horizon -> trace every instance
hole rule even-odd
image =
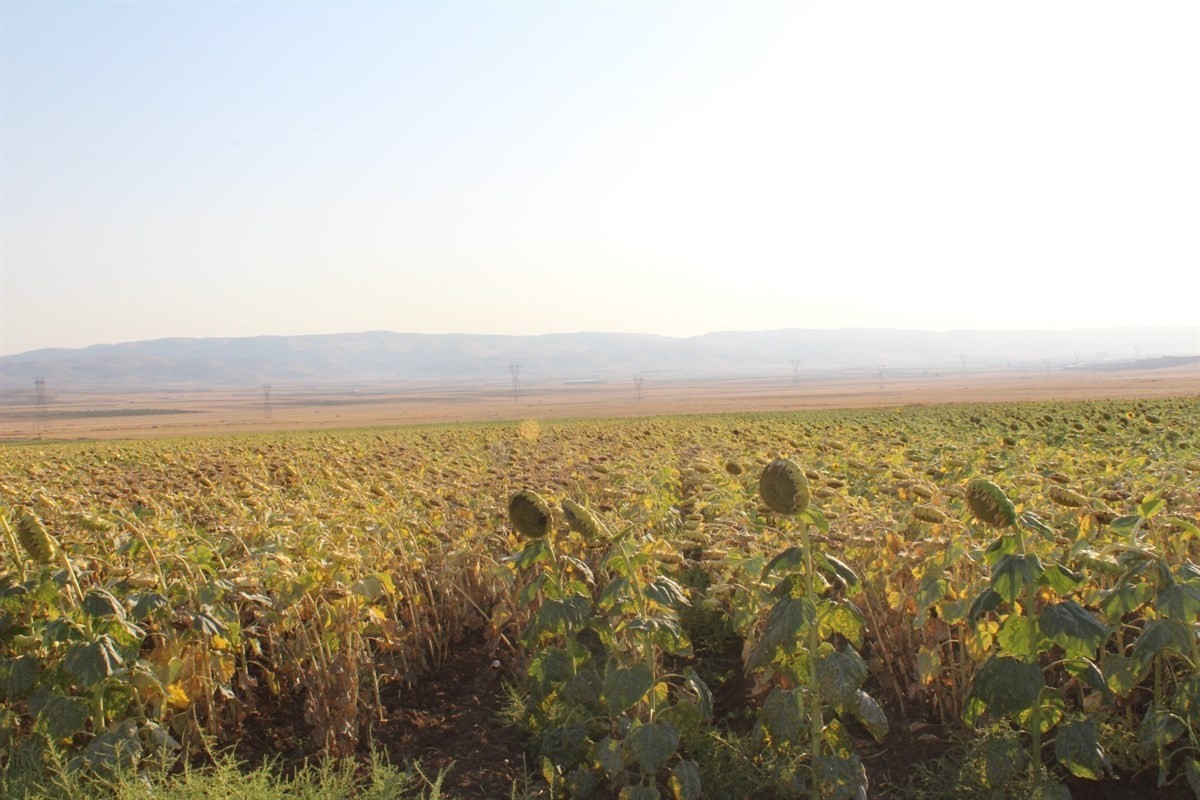
[[[1137,327],[1200,328],[1200,240],[1192,233],[1200,212],[1200,107],[1183,102],[1200,70],[1200,4],[1179,1],[1132,7],[1112,2],[902,7],[879,1],[828,5],[806,3],[0,4],[0,356],[162,339],[227,339],[358,330],[510,336],[632,331],[683,339],[723,331],[805,330],[1056,331],[1106,328],[1097,318]]]
[[[1200,354],[1200,325],[1182,326],[1144,324],[1140,325],[1096,326],[1063,329],[1037,328],[1001,330],[985,328],[953,328],[949,329],[872,327],[852,326],[821,328],[794,327],[765,329],[711,330],[696,334],[679,336],[638,331],[599,330],[553,331],[531,334],[443,332],[422,332],[378,329],[354,331],[322,332],[295,334],[257,334],[245,336],[164,336],[151,339],[104,342],[96,342],[76,347],[48,347],[14,353],[0,353],[0,359],[25,356],[45,351],[77,351],[107,347],[118,347],[159,342],[185,342],[230,341],[258,339],[325,338],[377,335],[444,337],[531,338],[561,336],[615,336],[654,337],[683,340],[730,334],[764,334],[790,332],[811,332],[830,333],[851,331],[942,334],[965,333],[990,334],[1063,334],[1093,332],[1114,332],[1132,330],[1194,331],[1197,337],[1196,351]]]

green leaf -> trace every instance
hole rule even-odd
[[[1027,767],[1029,755],[1027,751],[1016,738],[992,735],[985,738],[983,744],[984,766],[984,780],[987,787],[995,789],[1001,788],[1017,775],[1024,771]]]
[[[972,603],[968,615],[968,620],[972,623],[976,622],[980,617],[996,609],[1003,602],[1003,598],[995,591],[991,587],[987,587],[978,595]]]
[[[1055,744],[1055,758],[1077,777],[1099,781],[1112,771],[1108,759],[1099,743],[1097,725],[1093,719],[1067,722],[1057,729]]]
[[[949,581],[945,578],[943,570],[929,570],[922,578],[915,600],[918,611],[922,618],[931,606],[941,600],[947,595],[950,585]]]
[[[1115,518],[1109,523],[1111,528],[1118,534],[1132,536],[1142,519],[1139,515],[1123,515]]]
[[[642,661],[629,668],[619,668],[610,664],[604,679],[604,695],[609,712],[613,716],[619,715],[640,701],[653,686],[653,666],[647,661]]]
[[[858,705],[855,711],[856,716],[877,741],[881,741],[888,732],[889,726],[887,718],[881,707],[870,695],[860,690],[858,694]]]
[[[794,598],[786,597],[776,602],[768,614],[762,637],[752,651],[747,664],[747,670],[759,669],[772,661],[778,646],[795,641],[801,629],[814,623],[815,610],[811,601],[806,598]]]
[[[584,763],[588,753],[588,739],[583,725],[566,725],[548,729],[543,736],[540,743],[542,756],[563,772],[569,771]]]
[[[581,670],[576,674],[565,680],[558,690],[560,697],[567,702],[590,708],[599,704],[602,691],[602,682],[598,672],[593,668],[589,667]]]
[[[1041,643],[1045,641],[1039,632],[1036,622],[1032,619],[1018,614],[1010,614],[1001,626],[995,637],[1002,654],[1020,657],[1033,657],[1041,650]]]
[[[1188,728],[1184,720],[1174,713],[1153,703],[1148,708],[1138,732],[1139,743],[1146,754],[1153,755],[1177,740],[1187,732]]]
[[[992,571],[990,585],[1003,599],[1012,602],[1019,596],[1026,586],[1036,585],[1045,571],[1039,559],[1034,553],[1023,556],[1015,554],[1006,554],[1000,557]]]
[[[1124,583],[1103,593],[1099,605],[1100,610],[1108,620],[1114,623],[1118,622],[1125,616],[1143,607],[1153,596],[1153,587],[1146,583]]]
[[[985,562],[990,566],[994,566],[1003,556],[1017,553],[1019,549],[1019,541],[1016,535],[1009,533],[1005,533],[1000,535],[994,542],[985,549],[983,556]]]
[[[570,771],[565,777],[563,789],[565,796],[582,800],[586,800],[595,796],[601,784],[600,778],[590,769],[590,765],[584,764]]]
[[[770,739],[778,747],[783,745],[799,743],[806,729],[807,719],[801,690],[786,690],[777,688],[772,690],[764,702],[759,712],[759,719]]]
[[[859,586],[860,580],[856,573],[847,565],[838,559],[825,553],[817,552],[814,556],[814,563],[817,568],[841,581],[846,586],[852,588]]]
[[[1063,665],[1066,671],[1090,688],[1101,693],[1106,703],[1110,705],[1116,701],[1112,691],[1099,667],[1088,658],[1077,658],[1072,660],[1065,661]]]
[[[1038,666],[1010,657],[992,656],[973,678],[969,697],[979,703],[968,703],[963,718],[968,725],[973,724],[984,711],[996,719],[1015,716],[1029,710],[1036,704],[1045,681]]]
[[[84,598],[82,605],[84,612],[90,616],[97,618],[115,617],[123,620],[125,616],[124,609],[120,601],[110,592],[104,589],[91,589]]]
[[[1127,697],[1133,690],[1146,676],[1149,670],[1149,664],[1142,664],[1132,658],[1115,654],[1108,654],[1103,657],[1101,663],[1101,670],[1105,677],[1106,684],[1116,696]]]
[[[37,715],[37,725],[52,739],[58,741],[70,738],[83,731],[90,715],[90,706],[84,698],[68,697],[54,694],[48,696]]]
[[[816,761],[816,779],[819,789],[819,796],[828,800],[853,800],[866,797],[867,779],[865,768],[857,755],[851,754],[845,756],[835,753],[823,756]]]
[[[155,611],[161,608],[167,607],[169,604],[166,598],[157,592],[150,592],[140,596],[132,609],[130,616],[134,622],[142,622]]]
[[[1038,729],[1044,735],[1054,728],[1065,716],[1066,708],[1065,700],[1060,690],[1049,686],[1044,686],[1039,693],[1036,712],[1036,720]],[[1035,720],[1034,709],[1030,708],[1018,715],[1018,722],[1024,730],[1032,732]]]
[[[821,699],[841,711],[858,707],[858,691],[866,679],[868,672],[867,665],[853,648],[848,647],[840,651],[835,651],[817,659],[816,669]]]
[[[1066,595],[1083,582],[1084,576],[1065,567],[1055,562],[1051,562],[1046,568],[1043,577],[1043,583],[1051,588],[1060,595]]]
[[[843,637],[856,647],[861,647],[863,643],[865,620],[861,611],[852,603],[848,601],[837,601],[823,606],[820,613],[819,628],[819,634],[822,639],[828,639],[833,634],[837,634]]]
[[[565,681],[572,676],[574,663],[572,658],[564,648],[547,648],[537,655],[531,662],[527,671],[530,676],[536,679],[539,684],[546,685],[558,684]]]
[[[1161,590],[1155,602],[1155,609],[1163,616],[1178,620],[1184,623],[1194,622],[1200,614],[1200,586],[1189,583],[1174,583]]]
[[[528,545],[517,553],[504,558],[505,562],[511,563],[519,570],[523,570],[541,561],[549,560],[551,556],[550,549],[545,538],[531,539]]]
[[[804,563],[804,549],[798,545],[787,548],[772,558],[765,566],[762,571],[763,579],[776,570],[790,572],[796,569]]]
[[[621,789],[618,795],[618,800],[661,800],[661,795],[655,787],[642,784],[641,783],[630,786],[626,786]]]
[[[673,768],[669,783],[672,793],[675,800],[700,800],[702,793],[701,773],[697,762],[689,759],[681,762]]]
[[[1171,700],[1171,708],[1184,719],[1191,719],[1200,720],[1200,674],[1195,673],[1179,681]]]
[[[90,642],[73,644],[67,650],[64,660],[64,669],[80,686],[93,687],[122,667],[124,662],[115,642],[109,635],[105,634]]]
[[[362,597],[369,603],[373,602],[388,592],[388,588],[382,578],[389,576],[369,575],[362,578],[356,582],[350,587],[349,591]]]
[[[679,608],[689,605],[686,594],[680,585],[670,578],[663,576],[659,576],[652,583],[645,587],[644,591],[646,597],[661,605],[672,608]]]
[[[1187,782],[1196,798],[1200,798],[1200,759],[1194,758],[1187,758],[1184,763],[1184,769]]]
[[[651,723],[634,728],[626,739],[626,743],[634,757],[647,775],[655,775],[658,771],[676,751],[679,745],[680,738],[678,730],[669,723]]]
[[[1134,644],[1131,653],[1134,658],[1143,664],[1149,664],[1153,657],[1159,653],[1172,651],[1182,655],[1190,654],[1194,636],[1190,627],[1174,619],[1157,619],[1148,624],[1142,634]]]
[[[198,630],[209,636],[224,635],[226,631],[226,625],[219,620],[210,613],[210,609],[208,607],[193,615],[192,614],[191,625],[193,630]]]
[[[1054,541],[1056,537],[1056,532],[1034,513],[1030,511],[1024,511],[1018,517],[1019,521],[1026,527],[1040,535],[1045,541]]]
[[[1158,497],[1150,496],[1145,499],[1138,507],[1140,516],[1146,519],[1151,518],[1166,508],[1166,501]]]
[[[821,511],[811,504],[797,517],[802,521],[815,527],[823,534],[828,534],[830,531],[829,521]]]
[[[658,710],[655,717],[657,722],[668,722],[675,726],[684,741],[694,741],[701,736],[706,720],[697,704],[685,699],[678,699],[673,704]]]
[[[576,595],[561,599],[546,600],[538,610],[529,626],[529,632],[547,632],[561,635],[584,626],[591,615],[590,600],[586,597]]]
[[[561,562],[570,565],[583,576],[588,585],[594,584],[594,574],[590,567],[583,561],[573,556],[563,554],[559,556]]]
[[[134,769],[145,751],[138,735],[136,723],[131,720],[125,720],[113,730],[109,730],[99,734],[90,741],[81,756],[81,762],[94,770]]]
[[[1038,623],[1042,633],[1061,647],[1069,655],[1088,657],[1094,655],[1108,637],[1110,631],[1088,612],[1073,601],[1066,601],[1045,607],[1039,614]]]
[[[40,672],[40,660],[34,655],[24,655],[16,658],[0,658],[0,692],[6,700],[10,702],[23,696],[32,689],[36,682]]]
[[[696,696],[698,706],[705,719],[711,719],[713,714],[713,696],[709,688],[696,672],[694,668],[689,666],[684,671],[684,686]]]
[[[625,764],[622,752],[622,746],[620,741],[615,740],[610,736],[606,736],[595,744],[595,759],[610,780],[614,778],[624,770]]]
[[[611,604],[615,604],[621,597],[629,594],[629,578],[622,576],[613,578],[601,593],[597,601],[597,606],[601,608],[606,608]]]

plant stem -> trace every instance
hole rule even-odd
[[[1041,702],[1039,696],[1035,701],[1030,720],[1031,746],[1031,776],[1035,785],[1040,784],[1042,760],[1042,736],[1040,728],[1040,714]],[[1022,614],[1028,619],[1035,619],[1036,585],[1030,581],[1026,581],[1023,589],[1022,606]],[[1024,535],[1019,526],[1013,525],[1016,529],[1020,555],[1024,560],[1028,555]],[[1036,662],[1038,656],[1035,643],[1030,654]]]
[[[819,627],[817,621],[817,609],[816,586],[810,540],[807,523],[801,519],[800,528],[805,564],[805,585],[806,597],[812,605],[813,618],[809,626],[808,637],[809,696],[812,707],[810,713],[811,735],[810,755],[814,787],[819,793],[817,763],[820,755],[823,726],[822,711],[822,700],[818,680],[817,660],[820,646]]]

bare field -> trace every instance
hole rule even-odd
[[[1200,394],[1200,367],[1195,364],[1172,368],[1108,371],[990,371],[967,373],[877,375],[866,371],[781,378],[644,381],[640,399],[633,382],[523,385],[517,398],[503,385],[467,387],[429,384],[348,388],[279,385],[272,390],[269,408],[260,389],[126,393],[72,392],[50,393],[43,415],[25,399],[0,407],[0,441],[142,438],[288,430],[537,419],[877,407],[923,404],[1184,396]]]

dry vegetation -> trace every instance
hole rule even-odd
[[[0,524],[5,560],[0,576],[0,740],[6,758],[66,746],[88,770],[169,761],[248,736],[305,754],[353,755],[377,739],[430,677],[495,657],[512,685],[504,707],[531,765],[556,796],[725,797],[754,785],[766,797],[854,797],[866,776],[886,796],[915,791],[901,776],[916,759],[941,753],[948,739],[966,742],[953,793],[1060,794],[1071,781],[1082,798],[1137,772],[1200,793],[1200,399],[1188,398],[918,406],[855,410],[489,424],[8,446],[0,451]],[[517,766],[480,765],[467,781],[521,778]],[[520,407],[562,408],[571,395],[546,392]],[[499,674],[462,685],[500,693]],[[801,402],[790,390],[761,402]]]

